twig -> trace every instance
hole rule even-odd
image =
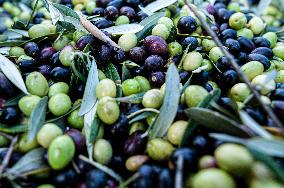
[[[12,140],[7,152],[7,153],[3,161],[1,166],[0,167],[0,179],[2,178],[2,174],[4,170],[8,164],[12,155],[12,154],[14,147],[14,146],[18,139],[18,136],[15,136]]]
[[[129,178],[118,186],[121,188],[129,187],[128,186],[128,185],[135,181],[138,177],[139,179],[140,174],[137,172],[134,174]]]
[[[272,109],[268,106],[262,101],[259,93],[255,90],[253,86],[250,82],[248,78],[244,75],[243,71],[242,71],[237,63],[234,59],[234,58],[227,50],[219,39],[215,32],[214,32],[196,9],[194,5],[190,4],[187,0],[184,0],[185,3],[194,14],[199,20],[201,24],[206,31],[212,38],[213,40],[216,44],[218,46],[228,59],[230,63],[243,81],[245,82],[261,106],[266,112],[268,114],[275,124],[277,126],[282,129],[283,129],[283,125],[282,124],[275,114],[273,113]]]
[[[10,140],[14,139],[13,138],[13,137],[5,133],[1,132],[0,131],[0,135]]]
[[[176,166],[175,182],[175,188],[183,188],[183,167],[184,161],[183,156],[179,155],[181,156],[178,156],[178,158]]]
[[[117,48],[122,48],[119,46],[107,36],[99,29],[83,16],[81,15],[79,15],[81,24],[85,27],[84,28],[97,38],[103,41],[108,43]]]

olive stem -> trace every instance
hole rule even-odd
[[[260,94],[254,88],[247,77],[244,74],[237,63],[234,59],[234,58],[227,50],[223,45],[222,43],[216,34],[210,27],[200,14],[196,9],[195,6],[190,3],[186,0],[184,0],[184,2],[199,20],[201,24],[206,31],[212,38],[215,43],[220,49],[228,59],[230,63],[243,81],[245,82],[255,97],[261,106],[266,112],[270,117],[272,119],[276,126],[283,129],[283,125],[274,113],[271,108],[264,103],[263,102],[261,99]]]
[[[141,113],[146,112],[153,112],[159,114],[160,112],[160,111],[153,108],[146,108],[142,109],[132,113],[133,114],[128,115],[127,118],[129,119]]]
[[[122,48],[107,36],[99,29],[88,20],[82,15],[79,15],[81,24],[82,24],[84,28],[97,38],[105,42],[109,43],[113,46],[117,48]]]
[[[14,139],[13,138],[13,137],[5,133],[1,132],[0,131],[0,135],[10,140]]]
[[[183,168],[184,160],[183,156],[179,155],[181,156],[178,156],[178,158],[176,166],[175,182],[175,188],[183,188]]]
[[[9,147],[6,155],[3,161],[1,166],[0,167],[0,179],[2,178],[2,174],[4,170],[8,164],[12,155],[15,143],[17,142],[18,138],[18,136],[15,136],[12,140]]]
[[[140,177],[140,174],[137,172],[134,174],[129,178],[118,186],[121,188],[125,188],[126,187],[133,182],[138,178]]]

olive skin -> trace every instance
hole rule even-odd
[[[109,79],[104,79],[102,80],[97,84],[96,89],[96,95],[98,99],[100,99],[105,96],[113,97],[113,99],[116,95],[117,90],[116,89],[116,85],[113,80]]]
[[[265,39],[267,38],[261,37],[255,37],[252,39],[254,43],[257,48],[260,47],[265,47],[270,48],[270,44],[269,40]]]
[[[145,48],[146,52],[147,52],[152,55],[161,55],[161,56],[166,54],[167,52],[168,45],[167,45],[166,41],[162,38],[158,36],[154,36],[150,35],[145,38],[143,44]]]
[[[170,36],[170,32],[167,27],[163,24],[157,24],[152,30],[152,35],[156,36],[160,36],[161,37],[165,40],[168,40],[166,39]]]
[[[122,84],[122,90],[124,95],[127,96],[141,92],[142,90],[139,84],[139,82],[134,79],[127,79],[129,80],[125,80]]]
[[[84,136],[79,130],[71,128],[71,129],[68,130],[64,133],[67,135],[71,137],[75,145],[76,151],[78,153],[82,152],[85,148],[86,146],[85,142],[85,138]],[[101,129],[102,125],[99,130],[98,137],[97,136],[98,140],[101,136]]]
[[[255,77],[262,74],[264,70],[264,65],[257,61],[251,61],[247,63],[242,66],[241,69],[248,78],[248,79],[252,80]]]
[[[101,120],[106,124],[111,124],[115,123],[118,119],[119,118],[120,110],[118,105],[114,99],[110,97],[106,96],[102,98],[101,98],[98,103],[97,109],[97,113],[100,119]]]
[[[69,96],[63,93],[58,93],[50,98],[48,102],[48,107],[52,114],[56,116],[60,116],[68,112],[71,108],[71,106],[72,104]]]
[[[168,160],[174,150],[174,147],[168,142],[162,139],[158,138],[151,140],[147,143],[147,149],[146,149],[148,154],[153,160],[158,161],[163,161]]]
[[[152,86],[154,87],[158,87],[158,88],[162,86],[165,82],[165,73],[158,71],[160,72],[155,72],[150,75],[150,79],[149,79]]]
[[[237,38],[237,34],[236,30],[232,29],[225,29],[225,30],[221,32],[220,36],[224,41],[228,39],[236,39]]]
[[[64,82],[68,83],[70,79],[71,73],[69,69],[61,67],[55,67],[51,72],[50,74],[51,78],[54,82]]]
[[[255,49],[255,46],[253,42],[251,42],[253,41],[245,37],[240,37],[237,39],[241,46],[242,51],[248,53]]]
[[[37,103],[40,101],[40,97],[39,97],[35,95],[28,95],[30,96],[25,96],[20,99],[18,103],[19,108],[26,116],[30,116],[30,115],[35,107],[36,107]]]
[[[198,40],[194,37],[187,37],[183,39],[182,38],[181,44],[184,49],[188,47],[189,45],[189,52],[195,50],[198,46]]]
[[[189,52],[185,57],[183,63],[182,61],[183,69],[187,71],[192,71],[196,69],[201,66],[202,62],[203,62],[203,58],[201,54],[199,52],[195,52],[196,51],[192,52]]]
[[[89,171],[86,175],[86,187],[91,188],[105,188],[103,187],[107,186],[107,181],[108,177],[107,176],[103,171],[97,169],[93,169]]]
[[[234,29],[238,30],[244,28],[247,22],[246,16],[243,13],[239,12],[237,13],[236,13],[231,16],[230,17],[229,22],[229,26]]]
[[[145,137],[141,136],[143,135],[143,132],[141,131],[137,131],[130,135],[126,140],[123,147],[123,151],[126,156],[132,156],[138,154],[143,154],[144,152],[147,141]]]
[[[75,153],[75,145],[73,141],[69,136],[65,135],[61,135],[61,136],[56,137],[51,143],[48,149],[48,162],[52,169],[57,170],[63,169],[65,167],[71,162]]]
[[[77,110],[73,111],[68,117],[67,120],[69,125],[74,128],[81,130],[82,130],[82,129],[84,126],[84,120],[83,116],[79,116],[78,114],[79,110]]]
[[[230,88],[234,85],[238,83],[239,79],[238,77],[239,77],[236,71],[232,70],[227,70],[229,71],[225,71],[222,75],[222,79],[223,81],[221,82],[222,86],[227,87],[225,88]]]
[[[283,56],[284,50],[284,46],[275,46],[277,47],[273,48],[273,54],[283,60],[284,60],[284,54]]]
[[[209,55],[210,59],[214,62],[217,62],[219,58],[223,57],[224,55],[220,48],[218,47],[214,47],[210,50]]]
[[[113,22],[107,19],[103,18],[101,19],[100,19],[94,22],[94,25],[100,29],[108,28],[109,27],[113,26]]]
[[[185,101],[188,107],[194,107],[198,105],[208,94],[208,93],[203,87],[196,85],[191,85],[187,87],[185,91]]]
[[[217,167],[216,161],[214,157],[210,155],[206,155],[202,156],[199,160],[198,165],[199,169],[205,169]]]
[[[94,43],[95,40],[93,36],[91,35],[84,35],[82,36],[77,40],[76,45],[79,50],[83,51],[85,47],[89,44],[92,45],[90,44]]]
[[[15,96],[17,94],[17,90],[16,88],[7,78],[1,71],[0,74],[0,95],[2,96],[6,96],[7,98]]]
[[[266,33],[261,37],[264,37],[266,39],[270,42],[270,48],[274,48],[276,45],[278,38],[276,34],[277,33],[272,32],[268,32]]]
[[[20,118],[20,113],[17,107],[7,107],[3,109],[1,114],[0,117],[0,122],[4,123],[5,124],[14,124],[18,122]]]
[[[256,16],[254,17],[248,22],[249,28],[255,35],[259,35],[265,28],[265,25],[262,19]]]
[[[47,35],[50,33],[49,28],[42,24],[35,24],[37,25],[33,25],[28,31],[29,37],[33,39],[36,38]]]
[[[53,140],[58,136],[62,135],[63,133],[63,132],[57,125],[52,123],[47,123],[49,124],[44,124],[38,132],[36,137],[38,142],[42,147],[47,148],[49,148],[48,147],[52,141]]]
[[[64,82],[57,82],[50,86],[48,93],[48,96],[51,97],[59,93],[63,93],[68,94],[69,90],[69,88],[68,84],[67,84]]]
[[[30,141],[28,137],[27,133],[25,133],[21,135],[19,140],[17,144],[16,145],[16,149],[21,152],[24,153],[25,153],[39,146],[39,145],[36,138],[34,138],[34,139]]]
[[[135,34],[125,34],[121,36],[118,41],[118,45],[122,48],[127,52],[131,50],[130,49],[135,47],[137,44],[137,38]]]
[[[28,92],[34,95],[40,96],[41,97],[47,95],[48,91],[49,88],[48,83],[46,79],[41,73],[37,72],[33,72],[29,74],[26,79],[26,84]]]
[[[149,159],[147,156],[143,155],[136,155],[129,157],[126,161],[125,165],[127,170],[133,172],[137,171],[143,164],[144,163]]]
[[[162,92],[158,89],[152,89],[148,91],[144,94],[143,98],[142,103],[145,108],[159,108],[162,104],[163,100],[163,96]]]
[[[234,85],[230,90],[229,96],[235,101],[239,101],[242,102],[249,96],[250,92],[249,88],[248,87],[245,83],[238,83]]]
[[[32,42],[27,42],[29,43],[25,44],[24,49],[26,55],[27,53],[27,55],[32,57],[36,57],[36,54],[37,56],[40,50],[37,44],[38,43]]]
[[[106,164],[109,163],[112,157],[113,153],[112,147],[110,143],[107,140],[103,139],[99,139],[95,142],[93,152],[94,159],[98,162],[102,164]]]
[[[233,39],[227,39],[224,44],[229,50],[232,54],[238,54],[240,52],[241,48],[241,47],[238,41]]]
[[[276,84],[274,80],[270,80],[269,82],[266,81],[267,77],[265,74],[264,74],[256,76],[252,81],[252,84],[256,86],[258,85],[260,88],[260,93],[264,95],[268,94],[269,93],[274,90],[275,91],[278,91],[274,89],[276,88]]]
[[[196,30],[197,28],[197,23],[195,19],[193,17],[189,16],[184,16],[180,18],[177,24],[177,27],[180,33],[185,34],[190,34]]]
[[[140,47],[136,47],[132,48],[129,52],[129,58],[136,63],[140,64],[140,63],[144,61],[146,56],[146,53],[144,49]]]
[[[144,65],[147,70],[152,71],[150,72],[156,71],[161,69],[163,65],[163,61],[165,60],[161,59],[163,58],[157,55],[152,55],[150,56],[145,60],[145,64]]]
[[[248,60],[251,61],[257,61],[261,63],[263,66],[265,71],[266,70],[270,67],[270,64],[271,66],[269,59],[263,55],[259,54],[254,53],[256,54],[254,54],[252,53],[248,55]]]
[[[271,59],[273,56],[273,51],[268,47],[259,47],[255,49],[250,53],[255,54],[259,54],[264,56],[268,58],[269,59]]]
[[[107,6],[105,10],[104,9],[104,14],[105,18],[110,20],[114,20],[118,17],[119,13],[118,9],[116,7],[112,6]]]
[[[151,89],[150,83],[149,82],[145,77],[141,76],[137,76],[133,78],[138,82],[140,87],[143,92],[145,92]]]
[[[181,143],[182,139],[182,138],[187,127],[187,124],[189,124],[185,121],[179,120],[181,121],[177,121],[172,124],[168,130],[167,135],[168,140],[174,145],[179,145]]]

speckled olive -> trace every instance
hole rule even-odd
[[[127,51],[131,51],[129,50],[137,45],[137,38],[135,34],[125,34],[121,36],[118,41],[118,45],[126,51],[129,52]]]
[[[168,130],[167,135],[167,137],[170,142],[175,145],[179,145],[181,142],[185,131],[188,123],[186,121],[180,120],[181,121],[177,121],[172,124]]]
[[[39,145],[36,138],[35,138],[31,140],[28,137],[27,133],[25,133],[21,135],[19,140],[17,144],[16,145],[16,149],[21,152],[24,153],[25,153],[35,148]]]
[[[140,87],[143,92],[145,92],[151,89],[150,83],[149,82],[145,77],[141,76],[137,76],[133,78],[138,82]]]
[[[145,108],[159,108],[162,104],[163,100],[163,96],[162,92],[158,89],[152,89],[148,91],[144,94],[143,98],[142,103]]]
[[[38,142],[42,147],[47,148],[49,148],[48,147],[52,141],[53,140],[58,136],[63,134],[63,132],[56,124],[50,123],[46,123],[48,124],[44,124],[38,132],[36,137]]]
[[[39,97],[35,95],[28,95],[23,97],[19,100],[18,105],[20,109],[26,116],[30,116],[31,113],[37,104],[40,100],[40,97]]]
[[[174,147],[167,141],[160,138],[155,138],[157,139],[150,140],[147,144],[147,150],[146,148],[148,155],[154,160],[159,161],[163,161],[168,160],[174,150]]]
[[[210,59],[214,62],[217,62],[219,58],[223,57],[224,55],[220,48],[218,47],[214,47],[210,50],[209,55]]]
[[[177,27],[180,33],[186,34],[190,34],[197,29],[197,23],[195,19],[193,17],[189,16],[184,16],[182,17],[178,20]]]
[[[134,79],[127,79],[129,80],[125,80],[122,84],[122,89],[123,93],[125,96],[129,96],[129,95],[138,93],[142,91],[141,86],[140,88],[139,82]]]
[[[168,51],[171,57],[176,56],[174,55],[178,55],[182,53],[182,47],[180,43],[176,42],[171,42],[168,46]]]
[[[41,96],[39,97],[47,95],[48,91],[49,88],[48,83],[46,79],[41,73],[37,72],[33,72],[29,74],[26,79],[26,85],[29,93],[33,94],[34,95]]]
[[[75,145],[73,141],[70,136],[65,135],[61,135],[61,136],[56,137],[51,143],[48,149],[48,162],[52,169],[57,170],[63,169],[65,167],[70,163],[74,156],[75,152]]]
[[[191,85],[187,87],[185,91],[185,101],[189,108],[190,107],[194,107],[198,105],[208,94],[208,93],[203,87],[196,85]]]
[[[262,74],[264,70],[264,67],[260,62],[256,61],[251,61],[247,63],[242,66],[241,69],[248,78],[248,79],[252,80],[255,77]]]
[[[79,110],[77,110],[73,111],[68,117],[67,120],[69,125],[74,128],[81,130],[83,128],[84,124],[84,120],[83,116],[79,116],[78,114]]]
[[[242,176],[249,172],[252,166],[253,162],[253,158],[247,149],[243,146],[235,144],[227,143],[223,144],[216,149],[214,153],[214,155],[219,166],[223,169],[237,176]]]
[[[140,64],[140,63],[144,61],[146,57],[146,53],[144,49],[144,48],[139,47],[136,47],[132,48],[129,52],[129,58],[136,63]]]
[[[51,32],[50,31],[48,27],[45,26],[47,25],[39,24],[35,24],[37,25],[33,25],[28,31],[29,37],[33,39],[36,38],[47,35]]]
[[[158,88],[162,86],[165,82],[165,73],[160,71],[156,72],[155,72],[150,75],[150,79],[149,79],[152,86],[154,87],[158,87]]]
[[[169,37],[170,33],[170,32],[167,27],[168,26],[166,26],[163,24],[157,24],[152,30],[152,35],[156,36],[160,36],[161,37],[165,40]]]
[[[250,95],[250,91],[248,87],[245,83],[237,83],[239,84],[235,84],[231,89],[229,94],[231,98],[235,101],[239,101],[242,102]]]
[[[149,54],[156,55],[163,55],[167,53],[167,44],[165,40],[162,37],[150,35],[145,38],[143,44],[145,48],[145,49]]]
[[[113,153],[112,147],[110,143],[107,140],[103,139],[98,139],[95,143],[94,145],[93,154],[94,159],[98,162],[102,164],[108,164],[110,161],[112,157]]]
[[[56,116],[60,116],[64,114],[70,110],[72,104],[69,96],[63,93],[58,93],[51,97],[48,102],[48,107],[52,114]]]
[[[105,79],[101,80],[97,85],[96,88],[96,95],[98,99],[100,99],[105,96],[113,97],[113,99],[116,95],[116,85],[113,80],[109,79]]]
[[[67,93],[69,93],[69,88],[68,84],[67,84],[64,82],[57,82],[50,86],[48,93],[48,96],[51,97],[59,93],[69,94]]]
[[[183,63],[182,61],[183,69],[187,71],[191,71],[196,69],[201,66],[202,62],[203,62],[203,58],[201,54],[198,52],[192,51],[194,52],[189,52],[185,57]]]
[[[246,16],[243,13],[239,12],[237,13],[236,13],[230,16],[229,20],[229,24],[231,28],[238,30],[244,28],[247,22]]]
[[[146,69],[152,72],[152,71],[156,71],[161,69],[163,65],[164,61],[162,57],[157,55],[151,55],[145,60],[145,64],[144,65]]]
[[[101,120],[106,124],[112,124],[116,122],[119,117],[120,111],[119,107],[115,100],[116,99],[114,99],[110,97],[106,96],[102,98],[101,98],[98,103],[97,109],[97,113],[100,119]]]

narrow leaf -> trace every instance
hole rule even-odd
[[[91,68],[89,72],[85,88],[81,106],[79,111],[79,115],[81,116],[85,114],[91,110],[91,109],[95,104],[97,100],[96,94],[95,90],[97,85],[99,82],[97,65],[95,60],[93,60]]]
[[[166,90],[165,95],[162,106],[160,109],[160,113],[156,119],[153,126],[152,130],[150,132],[150,138],[163,137],[166,133],[168,129],[171,125],[174,120],[175,117],[178,109],[179,100],[180,96],[180,90],[179,86],[180,80],[178,71],[177,67],[173,64],[171,64],[168,69],[166,77]]]
[[[97,114],[96,114],[94,118],[93,122],[91,126],[90,133],[89,137],[90,137],[89,139],[90,143],[94,143],[98,135],[100,127],[100,120]]]
[[[28,130],[28,126],[26,125],[14,125],[12,126],[0,124],[0,131],[5,133],[12,134],[22,133],[27,131]]]
[[[124,63],[122,66],[122,82],[130,78],[131,77],[130,72]]]
[[[117,95],[115,96],[119,97],[123,96],[122,95],[121,80],[118,72],[116,68],[112,63],[108,63],[106,67],[105,66],[105,70],[104,72],[107,78],[112,79],[117,85]]]
[[[68,7],[61,4],[53,3],[52,5],[57,9],[61,12],[60,13],[64,15],[65,16],[69,16],[77,19],[78,21],[79,19],[79,17],[77,13],[72,9]]]
[[[271,4],[272,0],[260,0],[260,2],[258,4],[257,8],[255,12],[259,17],[267,7]]]
[[[118,98],[116,98],[116,101],[125,103],[140,104],[142,101],[143,97],[145,93],[143,91],[142,93],[134,94],[133,94],[129,96]]]
[[[217,133],[210,133],[209,136],[215,139],[226,142],[230,142],[234,143],[245,144],[246,140],[238,137],[232,136],[227,134]]]
[[[21,74],[13,62],[12,62],[7,58],[4,56],[0,54],[0,68],[7,78],[16,86],[23,92],[26,94],[28,94],[28,92],[27,90]]]
[[[157,0],[153,2],[148,4],[145,8],[144,6],[145,9],[153,13],[161,9],[169,6],[170,5],[175,4],[173,3],[177,2],[177,0]]]
[[[33,110],[30,117],[29,123],[28,138],[30,141],[34,139],[37,133],[40,129],[44,123],[45,122],[46,114],[46,110],[48,101],[48,97],[43,97],[38,103],[36,106]]]
[[[106,31],[109,33],[113,35],[120,35],[125,34],[136,33],[140,31],[145,27],[139,24],[134,23],[132,24],[125,24],[117,26],[114,26],[107,28],[101,30]]]
[[[148,117],[157,114],[153,112],[151,112],[147,111],[149,112],[144,112],[136,116],[128,122],[130,123],[128,124],[131,124],[138,121],[148,118]]]

